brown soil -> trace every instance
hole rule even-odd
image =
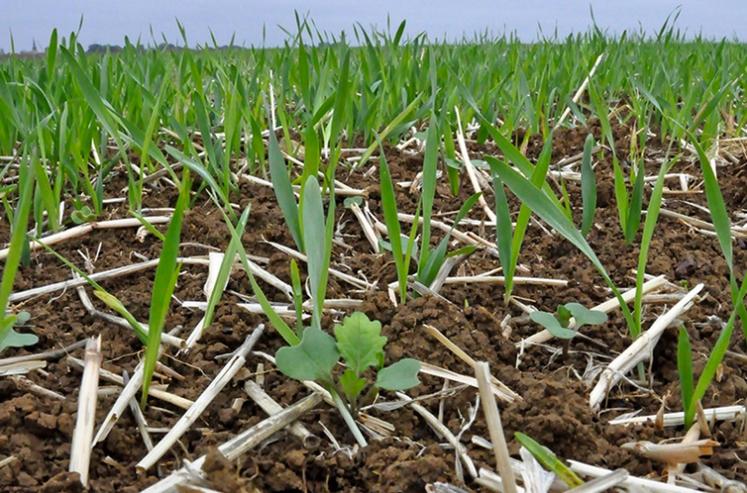
[[[518,368],[516,343],[539,329],[535,324],[511,322],[509,332],[500,327],[505,316],[522,317],[518,308],[504,306],[502,286],[447,285],[441,293],[448,301],[423,296],[395,308],[381,287],[397,278],[389,254],[373,254],[358,223],[339,201],[342,246],[336,246],[334,266],[378,284],[378,291],[362,293],[331,277],[328,297],[354,297],[364,300],[363,311],[383,323],[389,361],[408,355],[466,375],[472,370],[422,330],[425,322],[437,327],[474,358],[490,362],[492,373],[524,398],[501,408],[507,438],[517,430],[529,434],[560,456],[610,468],[626,467],[633,474],[660,477],[663,467],[619,448],[622,443],[638,440],[657,441],[683,435],[684,429],[658,430],[652,426],[616,427],[605,424],[614,415],[637,409],[649,415],[658,412],[664,394],[668,410],[680,410],[675,329],[667,331],[655,349],[650,386],[643,390],[624,385],[614,388],[605,407],[616,410],[597,415],[588,408],[588,383],[580,379],[589,365],[602,366],[631,343],[621,316],[616,312],[605,325],[584,331],[592,340],[576,339],[566,360],[543,347],[526,348]],[[227,386],[168,456],[147,473],[136,474],[134,464],[147,453],[130,414],[123,416],[105,442],[94,449],[91,464],[91,492],[136,492],[172,471],[182,461],[208,453],[206,472],[216,488],[225,491],[291,491],[418,492],[434,481],[458,483],[454,468],[454,455],[410,408],[374,413],[395,426],[394,434],[361,450],[349,448],[353,439],[333,409],[321,407],[301,419],[315,433],[323,438],[322,422],[344,447],[338,451],[326,438],[318,451],[307,451],[293,435],[280,434],[232,464],[215,452],[216,446],[267,416],[248,399],[237,413],[230,408],[235,399],[244,398],[243,381],[252,377],[259,359],[252,357],[244,370]],[[40,397],[15,380],[0,378],[0,458],[15,456],[16,460],[0,469],[0,490],[10,492],[40,491],[53,492],[81,491],[75,475],[67,472],[81,374],[63,358],[27,376],[33,382],[65,396],[63,401]],[[694,231],[675,219],[661,217],[652,245],[647,272],[690,286],[705,282],[708,295],[681,319],[693,342],[697,375],[720,331],[707,317],[728,318],[731,304],[726,267],[715,239]],[[132,332],[88,315],[74,291],[39,297],[17,305],[33,315],[27,329],[41,338],[33,352],[58,348],[101,333],[105,368],[115,373],[132,372],[141,355],[141,345]],[[536,276],[571,280],[569,288],[516,286],[516,296],[550,312],[559,304],[575,300],[589,307],[611,297],[593,267],[573,246],[531,224],[519,260]],[[227,293],[200,343],[187,356],[161,358],[185,379],[161,379],[174,394],[195,400],[224,365],[216,356],[231,352],[263,319],[234,306],[239,298]],[[631,287],[638,249],[623,242],[612,192],[611,163],[603,160],[598,168],[599,208],[589,241],[618,285]],[[243,184],[233,202],[253,206],[244,243],[249,254],[269,257],[269,270],[289,282],[288,259],[264,241],[269,240],[293,246],[271,189]],[[97,231],[59,246],[57,251],[82,267],[81,252],[96,258],[92,266],[99,271],[139,261],[135,254],[155,259],[159,252],[159,241],[151,236],[137,242],[134,230]],[[207,254],[206,246],[225,250],[229,238],[220,214],[202,194],[189,212],[182,234],[184,256]],[[722,445],[704,462],[731,478],[747,480],[744,432],[737,423],[720,423],[713,428],[713,435]],[[737,360],[726,358],[718,380],[704,398],[704,407],[742,403],[747,392],[747,373]],[[140,320],[147,320],[154,271],[103,282]],[[16,277],[17,291],[69,278],[70,274],[52,255],[38,251]],[[745,212],[747,161],[741,163],[723,168],[719,176],[731,212]],[[455,434],[464,426],[477,397],[473,389],[461,389],[443,401],[443,421]],[[307,394],[305,388],[272,369],[264,375],[266,391],[285,406]],[[178,300],[203,300],[204,267],[185,266],[175,293]],[[461,439],[478,466],[494,466],[492,454],[470,442],[472,435],[489,436],[481,411]],[[387,152],[395,181],[411,180],[422,167],[422,156]],[[555,135],[553,160],[581,152],[587,129],[572,129]],[[145,412],[150,426],[169,428],[183,411],[153,400]],[[349,185],[368,189],[370,210],[381,218],[378,184],[361,171],[339,177]],[[439,185],[436,212],[455,212],[472,190],[465,175],[460,197],[452,197],[444,180]],[[498,259],[480,250],[458,268],[462,274],[475,274],[498,267]],[[192,329],[203,314],[173,304],[166,327]],[[151,189],[145,201],[150,208],[173,205],[176,193],[169,189]],[[426,375],[410,395],[423,396],[443,389],[443,381]],[[707,220],[707,215],[672,196],[666,207]],[[273,353],[283,341],[270,329],[255,349]],[[735,243],[735,264],[741,272],[747,267],[747,241]],[[417,195],[398,191],[399,210],[414,213]],[[237,272],[229,282],[229,290],[251,294],[246,277]],[[492,144],[470,144],[474,157],[496,153]],[[122,176],[113,176],[106,196],[118,196],[124,182]],[[114,396],[99,399],[97,415],[99,423],[114,401]],[[580,216],[578,185],[567,183],[576,216]],[[646,320],[651,321],[665,310],[661,304],[646,307]],[[699,175],[697,165],[682,161],[674,170]],[[730,349],[744,351],[744,335],[737,329]],[[531,138],[526,154],[535,158],[543,143]],[[440,398],[428,398],[421,403],[437,414]],[[705,206],[703,194],[690,194],[684,200]],[[621,147],[626,147],[627,128],[616,128]],[[125,217],[125,209],[110,207],[107,217]],[[8,240],[8,225],[0,222],[0,244]],[[493,239],[494,231],[463,227]],[[483,211],[476,207],[469,217],[483,219]],[[278,299],[276,290],[263,284],[270,298]],[[26,354],[29,350],[9,350],[3,356]],[[518,443],[510,441],[511,452],[518,453]],[[464,488],[480,489],[469,481]],[[511,199],[514,213],[520,204]]]

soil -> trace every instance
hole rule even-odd
[[[520,309],[503,304],[503,287],[490,285],[446,285],[440,294],[445,298],[419,297],[395,308],[384,288],[397,277],[389,253],[374,254],[356,219],[338,200],[338,240],[333,259],[336,268],[368,280],[378,288],[364,293],[332,277],[328,292],[330,298],[353,297],[364,301],[362,311],[383,323],[389,361],[411,356],[468,376],[472,370],[423,330],[424,323],[435,326],[476,360],[489,361],[492,373],[523,398],[500,408],[507,438],[517,431],[528,434],[561,456],[612,469],[623,467],[635,475],[662,478],[664,466],[635,455],[619,446],[637,440],[659,441],[684,435],[683,428],[658,429],[652,425],[612,426],[606,423],[614,416],[637,409],[646,414],[681,409],[676,361],[677,329],[668,329],[655,348],[648,386],[619,385],[611,391],[602,413],[593,413],[588,404],[589,370],[606,364],[632,342],[619,312],[613,312],[605,325],[585,329],[586,339],[576,338],[566,359],[550,346],[527,347],[520,355],[516,343],[540,329],[524,321]],[[157,481],[182,463],[207,453],[205,472],[215,488],[223,491],[384,492],[420,492],[435,481],[455,483],[470,491],[481,491],[468,477],[464,485],[456,475],[454,454],[410,407],[371,413],[395,426],[391,436],[359,449],[335,410],[322,405],[300,420],[324,441],[318,450],[306,450],[296,437],[282,432],[231,464],[216,452],[216,446],[267,417],[243,392],[243,381],[254,378],[259,358],[253,357],[156,468],[136,474],[134,465],[147,453],[130,412],[122,416],[105,442],[95,447],[91,461],[90,492],[135,492]],[[64,401],[35,394],[18,379],[0,378],[0,456],[17,458],[0,469],[0,491],[82,492],[77,475],[67,472],[81,375],[64,357],[26,376],[30,381],[64,396]],[[727,268],[716,241],[677,220],[661,216],[652,244],[647,272],[687,287],[704,282],[707,295],[680,319],[692,340],[695,372],[699,374],[731,306]],[[15,306],[32,314],[26,330],[40,337],[37,347],[6,351],[4,357],[59,348],[91,336],[102,335],[105,370],[131,373],[142,355],[141,344],[131,331],[87,314],[74,289],[32,299]],[[519,259],[532,276],[570,280],[568,288],[516,285],[516,298],[546,311],[571,300],[591,307],[612,297],[590,262],[569,243],[531,223]],[[213,322],[194,349],[185,355],[166,354],[161,360],[182,375],[181,379],[159,376],[171,393],[195,400],[220,370],[225,360],[215,358],[233,351],[264,318],[236,307],[237,295],[225,293]],[[597,167],[598,209],[589,242],[618,285],[631,287],[639,249],[623,242],[614,201],[611,162],[604,156]],[[269,259],[265,268],[289,283],[288,259],[265,241],[294,246],[271,189],[243,183],[231,201],[253,207],[243,240],[248,253]],[[85,269],[81,254],[91,257],[90,269],[100,271],[159,256],[159,241],[151,234],[138,241],[134,229],[97,231],[57,246],[59,253]],[[183,256],[204,255],[213,247],[224,251],[230,239],[219,211],[202,194],[196,195],[182,231]],[[422,384],[408,392],[433,413],[442,413],[444,424],[455,434],[464,428],[477,399],[474,388],[457,388],[447,397],[428,397],[443,389],[443,380],[422,375]],[[730,478],[747,480],[744,423],[716,423],[711,430],[720,447],[703,462]],[[704,407],[743,403],[747,392],[747,370],[738,360],[727,357],[703,402]],[[154,271],[102,282],[139,320],[147,320]],[[70,278],[70,271],[49,253],[35,252],[16,277],[16,292]],[[719,169],[719,179],[731,214],[747,209],[747,157]],[[264,388],[277,402],[288,406],[309,392],[265,363]],[[590,127],[557,131],[554,141],[553,161],[579,153],[589,130],[599,138],[598,124],[590,121]],[[175,294],[177,300],[204,300],[205,267],[184,265]],[[459,437],[478,466],[495,467],[492,453],[472,443],[471,436],[489,437],[481,409],[474,422]],[[367,189],[370,211],[382,218],[376,173],[371,177],[367,166],[349,174],[340,171],[338,178],[350,186]],[[422,155],[386,149],[395,182],[413,179],[422,167]],[[455,212],[472,191],[465,175],[459,196],[452,197],[445,179],[439,182],[435,212]],[[169,428],[184,411],[152,399],[145,413],[151,427]],[[690,204],[706,205],[703,194],[666,195],[667,208],[709,221],[707,214]],[[457,268],[461,275],[477,274],[500,266],[497,258],[480,249]],[[191,331],[203,314],[172,303],[166,326]],[[144,200],[148,207],[167,207],[175,204],[176,191],[153,185]],[[266,330],[255,349],[273,354],[283,343],[275,331]],[[735,242],[734,264],[741,273],[747,268],[747,240]],[[399,189],[399,211],[414,213],[418,195]],[[120,197],[126,175],[114,172],[107,186],[107,197]],[[493,144],[470,142],[472,158],[498,154]],[[252,294],[244,274],[234,273],[228,291]],[[566,182],[576,218],[580,222],[580,191],[576,182]],[[106,415],[117,396],[99,398],[97,423]],[[686,158],[672,170],[699,176],[698,166]],[[646,326],[667,308],[661,305],[646,305]],[[736,329],[730,349],[744,355],[745,337]],[[493,241],[494,230],[462,225],[460,229],[473,231]],[[535,159],[543,142],[530,138],[526,155]],[[621,149],[627,148],[628,128],[614,129]],[[106,218],[127,217],[126,209],[109,205]],[[8,224],[0,222],[0,244],[9,240]],[[262,283],[270,299],[281,299],[275,289]],[[482,209],[476,206],[469,218],[485,219]],[[335,437],[339,447],[326,440],[322,425]],[[652,158],[646,173],[655,174],[659,166]],[[231,407],[237,398],[245,401],[237,413]],[[510,440],[511,453],[518,453],[518,442]],[[330,329],[335,320],[327,316],[323,324]],[[663,155],[654,145],[651,158]],[[520,204],[511,197],[512,213]]]

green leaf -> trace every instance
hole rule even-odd
[[[511,248],[512,254],[511,260],[508,266],[508,271],[504,272],[505,278],[505,297],[510,297],[513,290],[513,280],[521,251],[522,244],[531,218],[532,209],[525,204],[523,199],[514,229]],[[534,187],[538,188],[538,194],[545,181],[549,167],[552,150],[552,135],[550,134],[545,140],[542,151],[538,160],[537,164],[532,171],[529,180]]]
[[[276,363],[281,372],[290,377],[299,380],[313,380],[327,383],[331,378],[331,371],[338,361],[340,356],[334,338],[320,329],[313,327],[309,327],[304,330],[300,344],[279,349],[276,354]]]
[[[203,331],[211,325],[215,312],[217,306],[228,283],[238,249],[238,243],[243,233],[249,216],[249,207],[248,205],[239,220],[235,230],[237,234],[232,237],[222,259],[213,289],[210,294],[204,316]]]
[[[304,240],[306,248],[307,262],[311,293],[313,298],[312,322],[316,327],[320,327],[324,297],[327,288],[321,284],[327,280],[324,272],[328,272],[329,263],[326,245],[326,234],[325,219],[320,186],[315,176],[310,176],[303,189],[301,210]]]
[[[160,351],[162,329],[165,323],[178,274],[177,260],[179,252],[180,240],[184,213],[189,203],[191,187],[188,170],[185,170],[181,185],[180,194],[165,236],[153,284],[149,316],[147,341],[143,369],[144,375],[141,399],[141,406],[145,407],[151,382]]]
[[[692,418],[687,411],[691,406],[693,396],[694,386],[692,360],[693,356],[688,333],[684,327],[680,327],[678,335],[677,358],[677,364],[680,382],[682,403],[683,409],[686,410],[686,418],[685,427],[689,429],[692,424]],[[690,418],[689,422],[686,420]]]
[[[634,308],[633,312],[635,323],[634,332],[630,334],[635,338],[639,335],[642,325],[642,305],[643,291],[642,287],[645,282],[645,275],[649,252],[651,243],[660,212],[664,189],[665,179],[666,175],[671,167],[679,159],[672,159],[668,163],[662,164],[650,198],[646,214],[639,252],[636,279],[636,291],[634,301]]]
[[[363,312],[355,312],[343,319],[342,324],[336,325],[334,331],[338,349],[348,367],[354,371],[356,375],[361,375],[368,367],[377,366],[382,359],[387,338],[381,335],[381,324],[378,320],[371,321]]]
[[[17,313],[16,318],[14,325],[21,325],[25,324],[30,320],[31,316],[29,312],[25,311],[21,311]]]
[[[515,432],[515,437],[518,442],[532,454],[543,467],[556,474],[558,478],[565,482],[568,487],[573,488],[585,484],[575,472],[574,472],[548,448],[542,445],[527,435],[520,432]]]
[[[350,208],[354,205],[358,205],[359,206],[363,205],[363,198],[359,196],[352,196],[344,199],[343,204],[345,208]]]
[[[366,379],[360,377],[351,369],[347,369],[341,376],[339,381],[345,395],[349,402],[354,402],[360,394],[367,384]]]
[[[563,327],[560,322],[556,317],[556,316],[550,313],[541,311],[531,312],[529,316],[531,320],[540,325],[550,332],[553,336],[565,340],[575,338],[577,331]]]
[[[704,186],[708,207],[710,211],[717,238],[728,267],[733,271],[733,253],[731,227],[728,211],[726,207],[718,180],[712,168],[709,160],[703,148],[697,140],[692,139],[692,143],[697,152],[704,180]]]
[[[147,345],[148,340],[147,332],[131,313],[126,308],[121,302],[120,300],[113,295],[101,289],[94,289],[94,295],[106,304],[108,307],[116,312],[125,319],[135,332],[137,336],[144,345]]]
[[[401,230],[398,218],[398,213],[393,182],[387,162],[382,147],[379,170],[380,178],[381,206],[382,205],[384,220],[386,225],[392,252],[398,277],[400,300],[401,304],[406,301],[407,289],[407,273],[402,247]]]
[[[496,243],[499,255],[499,259],[504,273],[509,272],[512,255],[512,243],[513,229],[508,202],[505,192],[503,183],[498,174],[493,175],[495,201],[496,227]]]
[[[290,274],[293,293],[293,301],[296,317],[296,329],[298,334],[301,334],[303,327],[303,290],[299,268],[295,259],[290,259]]]
[[[28,220],[32,205],[35,178],[34,169],[27,161],[24,165],[20,167],[19,201],[14,218],[9,247],[9,251],[2,269],[2,277],[0,283],[0,319],[5,322],[9,299],[12,291],[15,278],[25,246]],[[12,330],[12,323],[4,323],[0,328],[0,345],[4,342]]]
[[[561,305],[556,308],[555,316],[559,322],[562,327],[568,327],[571,319],[573,316],[570,310],[564,305]]]
[[[584,325],[598,325],[604,323],[608,320],[608,315],[604,312],[596,310],[591,310],[578,303],[572,302],[564,305],[567,310],[571,313],[575,320],[575,326],[577,330]]]
[[[428,261],[424,267],[424,271],[418,271],[418,280],[427,286],[431,286],[447,256],[448,245],[453,231],[466,216],[480,198],[481,193],[475,193],[465,200],[454,219],[452,225],[447,233],[441,240],[435,249],[430,253]]]
[[[636,174],[629,204],[628,203],[627,214],[624,231],[624,235],[628,244],[632,243],[635,238],[637,232],[640,225],[644,188],[645,168],[642,160]]]
[[[31,346],[36,344],[39,339],[35,334],[21,333],[16,332],[13,328],[8,328],[5,336],[0,343],[0,352],[9,347],[14,347],[14,348]]]
[[[730,272],[730,279],[733,301],[738,310],[742,323],[743,332],[747,338],[747,308],[737,295],[738,282],[733,262],[733,250],[730,218],[721,191],[718,180],[702,147],[695,139],[691,137],[692,142],[697,151],[701,168],[704,176],[704,185],[708,207],[710,211],[712,220],[719,244]]]
[[[422,214],[421,253],[418,264],[418,272],[424,271],[431,250],[430,246],[431,230],[431,219],[436,187],[437,163],[439,143],[439,136],[435,116],[432,115],[427,133],[423,163],[421,201],[422,199]]]
[[[590,133],[585,140],[581,170],[582,192],[582,222],[581,231],[584,236],[588,235],[591,229],[596,211],[597,195],[596,179],[592,165],[592,150],[594,146],[594,137]]]
[[[529,207],[536,214],[576,247],[589,259],[618,299],[627,324],[631,332],[635,323],[632,315],[619,290],[609,276],[603,265],[581,233],[565,215],[543,192],[518,173],[503,163],[495,168],[494,172],[498,173],[503,181],[521,201]]]
[[[411,358],[405,358],[387,367],[383,368],[378,372],[377,377],[376,386],[385,390],[398,391],[406,390],[418,385],[420,382],[417,375],[420,370],[420,362]]]
[[[271,130],[269,140],[269,164],[271,179],[275,195],[290,232],[300,252],[305,252],[299,217],[299,210],[289,176],[289,172],[274,133]]]
[[[251,270],[245,249],[241,241],[241,237],[229,220],[223,210],[224,220],[232,237],[236,242],[240,259],[248,278],[254,294],[258,301],[263,311],[269,320],[271,324],[278,332],[288,345],[296,345],[300,343],[299,337],[278,314],[257,282]],[[248,206],[243,213],[248,213]]]
[[[744,277],[740,290],[735,297],[738,304],[733,310],[729,319],[722,331],[713,347],[703,371],[699,377],[689,407],[686,411],[685,420],[693,419],[695,415],[697,403],[703,398],[715,376],[719,367],[724,359],[730,343],[736,319],[741,307],[744,307],[744,299],[747,294],[747,276]]]

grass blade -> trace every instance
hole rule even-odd
[[[387,229],[392,252],[398,276],[400,303],[406,302],[407,288],[407,278],[408,274],[402,248],[401,229],[399,223],[395,192],[393,183],[389,168],[382,148],[379,171],[380,177],[381,203],[385,222]]]
[[[431,219],[434,202],[436,186],[436,177],[438,153],[439,141],[439,136],[435,117],[432,115],[427,133],[423,164],[421,202],[422,200],[422,226],[420,255],[418,265],[418,272],[422,271],[427,263],[430,250],[431,226]]]
[[[8,315],[7,309],[15,278],[25,246],[28,221],[33,200],[35,179],[34,168],[27,159],[20,169],[19,202],[15,213],[8,255],[3,266],[2,279],[0,283],[0,349],[13,328],[13,320]]]
[[[683,409],[688,410],[691,406],[693,394],[693,385],[692,351],[687,331],[684,327],[680,327],[678,335],[677,358],[677,364],[680,382],[682,403]],[[686,420],[685,427],[689,428],[692,423]]]
[[[565,482],[568,487],[573,488],[582,485],[583,482],[574,471],[573,471],[549,449],[528,436],[520,432],[515,432],[515,437],[518,442],[532,454],[539,463],[550,471],[556,474],[558,478]]]
[[[146,404],[151,381],[153,376],[160,351],[161,335],[166,319],[179,270],[177,262],[184,213],[189,203],[191,187],[189,172],[185,170],[177,203],[166,233],[155,276],[150,306],[147,343],[144,359],[144,375],[141,402],[142,408]]]
[[[581,233],[565,215],[542,191],[517,172],[504,163],[499,163],[494,170],[518,198],[543,220],[557,231],[577,248],[589,259],[611,289],[620,303],[621,309],[629,328],[634,326],[634,320],[630,311],[623,299],[619,290],[614,283],[599,259]]]
[[[271,179],[274,191],[287,225],[300,252],[305,252],[299,217],[300,214],[289,176],[288,169],[274,133],[271,130],[269,140],[269,163]]]
[[[582,209],[582,222],[581,231],[584,236],[587,236],[591,230],[596,210],[597,196],[597,192],[596,179],[592,165],[592,150],[594,146],[594,137],[590,133],[585,140],[581,167]]]

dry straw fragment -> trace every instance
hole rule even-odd
[[[78,400],[76,423],[72,439],[69,472],[78,472],[82,486],[87,487],[92,444],[92,440],[96,409],[100,367],[102,359],[101,346],[101,336],[88,340],[85,352],[83,373]]]
[[[668,311],[657,319],[646,332],[642,334],[622,353],[616,358],[603,370],[598,382],[591,392],[589,402],[592,409],[597,410],[611,388],[622,379],[624,375],[638,364],[650,358],[654,348],[662,334],[678,317],[688,310],[699,293],[704,288],[704,284],[699,284]]]

